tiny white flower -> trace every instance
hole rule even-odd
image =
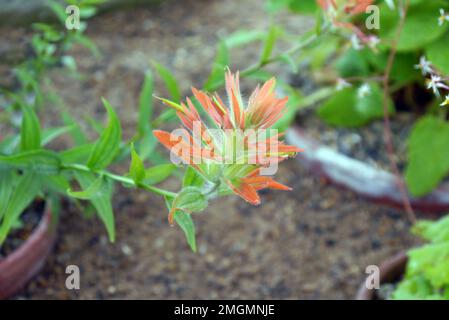
[[[337,79],[336,90],[339,91],[340,91],[344,89],[352,86],[351,84],[344,79],[340,78]]]
[[[448,94],[445,99],[445,101],[439,106],[449,106],[449,94]]]
[[[367,85],[366,83],[359,87],[357,94],[360,99],[364,98],[370,95],[371,93],[371,88],[368,83]]]
[[[426,60],[425,56],[421,56],[420,59],[419,64],[415,65],[415,69],[420,69],[423,75],[432,74],[433,72],[433,70],[431,66],[431,62],[427,60]]]
[[[360,40],[356,34],[354,34],[351,36],[351,40],[352,46],[355,50],[359,50],[363,49],[363,46],[361,42],[360,41]]]
[[[439,97],[440,95],[439,90],[442,89],[449,90],[449,86],[446,85],[442,82],[442,78],[441,77],[436,75],[432,75],[430,80],[429,78],[427,81],[427,88],[432,90],[435,95]]]
[[[395,8],[395,4],[393,0],[385,0],[386,3],[388,7],[392,10],[396,9]]]
[[[376,36],[370,36],[368,39],[368,46],[372,49],[378,48],[377,47],[377,46],[380,42],[380,38],[379,38]]]
[[[444,9],[441,8],[440,11],[440,15],[438,19],[438,23],[440,27],[441,26],[447,21],[449,21],[449,14],[446,13]]]

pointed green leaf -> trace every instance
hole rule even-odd
[[[41,147],[41,131],[38,117],[37,116],[33,109],[27,106],[22,107],[23,112],[23,116],[21,128],[21,151],[28,151],[38,149]]]
[[[193,168],[189,166],[186,170],[184,175],[183,182],[183,187],[187,187],[192,186],[199,187],[203,185],[204,184],[204,180],[202,176]]]
[[[121,129],[119,120],[115,112],[106,99],[102,99],[104,105],[107,110],[109,120],[108,125],[102,133],[97,141],[87,162],[87,166],[93,169],[102,169],[108,166],[113,160],[117,154],[120,146],[121,136]]]
[[[143,161],[141,159],[137,153],[135,149],[133,143],[131,146],[131,162],[129,170],[129,174],[132,179],[138,184],[144,180],[145,176],[145,170]]]
[[[224,82],[224,76],[226,67],[229,65],[229,50],[224,40],[219,42],[215,59],[211,72],[207,80],[204,85],[204,89],[208,91],[212,91],[221,86]]]
[[[279,31],[276,26],[271,26],[270,29],[267,34],[265,39],[264,46],[260,59],[260,63],[263,64],[267,62],[270,58],[272,54],[273,48],[278,36]]]
[[[107,186],[108,188],[107,184],[102,176],[100,176],[90,184],[85,190],[79,191],[73,191],[70,189],[67,190],[67,194],[72,197],[77,199],[84,200],[89,200],[97,198],[102,196],[103,192],[108,191]]]
[[[14,176],[11,170],[1,170],[0,173],[0,223],[2,220],[2,218],[6,210],[11,194],[13,190],[13,185],[14,179],[13,181]]]
[[[8,156],[0,156],[0,169],[11,169],[30,170],[38,173],[42,175],[53,175],[59,172],[61,163],[59,158],[57,154],[51,151],[43,150],[33,150],[31,151],[23,152],[16,154]]]
[[[90,200],[92,204],[95,208],[98,215],[104,224],[108,233],[109,239],[111,242],[115,242],[115,226],[114,217],[111,200],[112,198],[112,185],[108,182],[102,186],[102,192],[98,194]],[[83,189],[87,189],[95,182],[96,178],[94,174],[85,172],[79,172],[75,172],[75,177]]]
[[[15,187],[10,197],[9,202],[3,215],[3,220],[0,226],[0,245],[3,243],[11,229],[11,228],[16,222],[19,218],[23,211],[27,208],[37,195],[40,190],[40,180],[36,174],[31,171],[30,172],[26,172],[19,178]]]
[[[184,232],[187,242],[193,252],[197,252],[196,241],[196,235],[195,226],[190,214],[184,212],[179,210],[177,210],[175,214],[174,218],[176,222]],[[172,199],[165,197],[165,201],[169,212],[172,206]]]
[[[151,129],[151,122],[153,107],[153,98],[152,100],[153,92],[153,88],[154,86],[153,81],[153,77],[151,72],[147,70],[145,77],[143,85],[141,91],[139,99],[139,110],[138,127],[138,131],[141,136],[149,133]]]
[[[181,99],[181,92],[176,79],[169,69],[168,69],[155,61],[151,61],[154,67],[162,79],[173,101],[179,103]]]
[[[76,127],[75,125],[71,125],[69,126],[65,126],[61,127],[51,128],[43,130],[42,135],[42,145],[44,146],[51,142],[53,140],[62,135],[71,131],[75,129]]]
[[[173,174],[173,172],[177,169],[176,165],[169,163],[171,164],[163,164],[154,166],[145,170],[145,176],[144,180],[145,184],[155,184],[159,183],[163,181]]]

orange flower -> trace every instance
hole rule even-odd
[[[242,99],[239,82],[239,73],[233,74],[228,70],[225,76],[227,93],[229,104],[225,105],[222,100],[217,94],[210,95],[192,87],[192,92],[197,104],[193,102],[190,98],[186,98],[186,103],[178,104],[165,99],[161,99],[163,103],[175,109],[179,118],[186,129],[182,137],[159,130],[154,130],[154,135],[164,146],[198,171],[211,182],[229,186],[230,190],[252,204],[260,204],[260,199],[256,191],[267,188],[285,190],[291,189],[275,181],[270,177],[260,175],[260,169],[280,162],[295,155],[302,150],[293,146],[285,145],[280,139],[283,134],[273,133],[268,129],[284,114],[288,97],[277,99],[274,88],[276,83],[274,78],[269,80],[261,87],[257,87],[250,97],[246,105]],[[203,121],[196,107],[201,106],[210,122]]]

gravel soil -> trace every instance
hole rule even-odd
[[[180,228],[168,226],[166,209],[161,199],[148,193],[120,189],[114,197],[117,231],[117,243],[108,243],[104,228],[97,218],[83,219],[82,214],[75,206],[66,203],[61,219],[57,244],[42,273],[14,298],[19,299],[304,299],[349,299],[354,297],[367,265],[376,264],[400,250],[413,246],[417,241],[408,233],[409,226],[402,212],[369,203],[348,192],[326,184],[307,172],[294,159],[280,165],[278,179],[295,189],[291,192],[264,192],[262,206],[253,207],[236,197],[218,199],[203,213],[195,215],[199,253],[189,251]],[[229,34],[239,29],[259,29],[269,26],[269,21],[259,0],[239,1],[220,1],[188,0],[167,2],[157,8],[144,8],[104,14],[89,23],[88,34],[97,44],[103,53],[103,58],[95,61],[85,49],[76,48],[73,53],[77,60],[81,74],[87,75],[83,81],[73,80],[57,70],[52,76],[70,111],[83,123],[85,114],[91,114],[103,119],[104,113],[99,97],[104,96],[114,105],[123,121],[125,137],[131,137],[135,129],[137,99],[143,77],[143,71],[148,68],[150,57],[169,67],[179,79],[186,94],[190,85],[200,86],[207,77],[219,35]],[[232,54],[232,69],[243,68],[254,62],[261,50],[256,46]],[[71,264],[79,265],[81,273],[81,290],[71,292],[65,288],[65,267]],[[311,22],[285,13],[278,18],[292,30],[304,32]],[[288,67],[275,66],[273,70],[282,78]],[[172,179],[164,186],[176,191],[178,182]],[[156,93],[162,96],[166,94],[158,81]],[[46,124],[56,121],[49,111]],[[10,30],[2,29],[0,33],[11,34]],[[57,147],[63,147],[66,142],[61,140]],[[126,166],[115,169],[124,173]],[[249,81],[244,81],[249,88],[254,85]]]

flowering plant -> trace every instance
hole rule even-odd
[[[194,102],[188,97],[185,103],[179,104],[166,99],[161,99],[166,105],[176,110],[177,115],[185,128],[174,133],[158,130],[152,132],[164,146],[190,166],[185,175],[183,189],[174,197],[167,197],[169,211],[169,222],[185,220],[190,220],[189,213],[204,210],[209,201],[217,196],[234,193],[253,205],[261,204],[257,191],[266,188],[285,190],[291,189],[275,180],[266,174],[273,174],[278,163],[294,155],[301,150],[293,146],[286,145],[278,139],[282,136],[275,129],[269,130],[281,117],[285,109],[287,98],[277,99],[275,93],[275,79],[268,80],[262,87],[257,87],[245,106],[240,91],[238,71],[234,76],[229,70],[226,75],[226,88],[228,99],[228,105],[216,94],[211,96],[192,87]],[[201,117],[198,109],[205,111]],[[209,119],[205,122],[202,118]]]
[[[193,88],[194,99],[187,98],[187,104],[160,99],[174,109],[187,130],[182,131],[183,136],[154,129],[154,136],[165,146],[189,165],[184,177],[182,190],[176,193],[159,188],[154,185],[169,176],[177,166],[166,164],[145,168],[144,161],[134,147],[134,142],[142,145],[146,140],[122,143],[120,121],[111,105],[102,99],[110,120],[95,143],[85,143],[64,151],[57,152],[45,147],[46,141],[39,120],[32,107],[22,106],[23,118],[20,131],[20,144],[9,152],[2,151],[0,158],[0,204],[0,245],[4,241],[11,229],[17,222],[22,212],[35,197],[42,196],[51,200],[57,194],[89,202],[95,209],[106,227],[111,241],[115,240],[115,231],[112,199],[114,183],[121,183],[128,187],[139,188],[164,196],[170,211],[169,218],[170,223],[177,222],[184,231],[191,249],[196,251],[195,231],[190,214],[205,209],[210,199],[233,192],[255,206],[261,202],[257,191],[266,188],[285,190],[291,189],[264,175],[263,170],[299,152],[296,147],[286,145],[278,139],[282,136],[275,131],[266,132],[284,113],[287,98],[277,99],[275,95],[275,79],[271,80],[256,89],[245,106],[240,93],[238,75],[226,74],[226,85],[229,101],[228,108],[218,95],[210,96]],[[131,156],[129,171],[126,175],[115,174],[106,169],[128,149]],[[141,96],[141,117],[148,113],[152,78],[147,76]],[[202,107],[210,121],[203,121],[195,104]],[[150,123],[142,123],[142,135],[149,134]],[[71,186],[75,180],[82,190],[77,191]],[[209,126],[215,126],[215,132]]]

